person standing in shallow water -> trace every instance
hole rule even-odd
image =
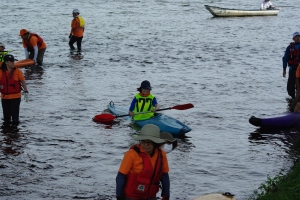
[[[17,68],[14,67],[14,62],[15,60],[13,55],[8,54],[4,56],[4,63],[2,63],[0,73],[0,88],[1,96],[2,100],[1,100],[3,112],[4,122],[6,124],[10,124],[11,122],[16,125],[19,123],[19,113],[21,98],[21,91],[23,86],[24,92],[25,93],[29,94],[28,93],[27,87],[25,81],[25,79],[21,70]]]
[[[286,49],[285,53],[282,59],[283,65],[283,77],[286,77],[286,69],[288,65],[289,67],[289,73],[287,85],[287,91],[289,95],[290,96],[294,99],[295,98],[296,82],[296,74],[297,68],[300,62],[300,34],[299,32],[295,32],[293,35],[293,38],[292,38],[294,42],[291,42],[290,44]]]
[[[75,50],[74,44],[76,41],[77,46],[77,50],[80,51],[81,51],[81,47],[84,31],[84,27],[85,23],[83,18],[79,15],[80,13],[81,12],[77,9],[74,9],[72,13],[73,15],[73,19],[71,23],[71,31],[69,36],[70,40],[69,41],[69,45],[71,50]]]
[[[152,124],[147,124],[141,129],[141,133],[133,136],[134,140],[140,141],[139,144],[134,145],[125,153],[116,178],[116,194],[117,200],[157,200],[156,195],[159,191],[160,185],[161,184],[162,193],[161,191],[162,200],[169,200],[170,196],[170,192],[169,167],[166,152],[161,149],[161,143],[165,143],[165,140],[160,138],[160,128]]]

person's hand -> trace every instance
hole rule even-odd
[[[134,116],[134,112],[133,111],[129,111],[129,115],[132,116]]]
[[[28,102],[28,91],[24,91],[24,101],[27,102]]]
[[[69,36],[70,40],[72,36],[72,35],[71,33]]]
[[[283,73],[283,77],[286,77],[286,71],[284,69]]]

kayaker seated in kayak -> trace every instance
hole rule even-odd
[[[274,10],[275,8],[275,6],[273,6],[270,0],[264,0],[261,5],[261,10]]]
[[[136,94],[131,103],[131,105],[129,109],[129,115],[133,117],[134,120],[145,120],[150,118],[155,115],[154,114],[158,108],[158,104],[156,99],[154,95],[150,93],[151,89],[152,89],[149,81],[146,80],[141,83],[141,86],[136,90],[140,92]],[[147,112],[143,114],[137,114],[142,112]]]
[[[160,149],[160,144],[166,142],[160,138],[160,129],[156,125],[150,124],[146,124],[141,130],[141,132],[133,137],[134,140],[139,141],[139,144],[132,145],[130,148],[124,155],[123,159],[120,165],[116,180],[116,194],[117,200],[155,200],[160,188],[161,188],[161,200],[170,200],[170,188],[169,169],[167,156],[165,151]]]

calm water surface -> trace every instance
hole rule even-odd
[[[28,0],[2,1],[2,26],[0,37],[8,49],[17,50],[13,53],[19,60],[24,58],[19,31],[22,27],[41,35],[48,45],[42,68],[30,68],[22,69],[26,77],[30,95],[30,102],[21,102],[20,119],[22,123],[16,128],[1,128],[0,139],[0,199],[115,199],[115,178],[124,153],[134,141],[130,137],[135,132],[127,121],[118,120],[112,127],[92,122],[92,117],[104,111],[111,100],[120,105],[129,105],[141,81],[146,79],[150,81],[161,108],[187,103],[193,103],[195,108],[182,111],[170,110],[165,113],[185,123],[193,129],[184,139],[179,139],[179,147],[168,155],[170,168],[171,190],[171,199],[186,200],[209,193],[220,192],[230,192],[236,195],[236,199],[246,199],[266,180],[268,175],[274,176],[283,169],[289,169],[295,156],[290,152],[291,140],[298,136],[299,129],[277,130],[271,132],[259,131],[247,122],[252,115],[259,117],[285,112],[287,108],[286,78],[282,78],[282,68],[281,59],[287,45],[291,42],[292,33],[300,30],[298,20],[299,6],[284,7],[278,16],[238,18],[215,18],[204,8],[204,4],[217,5],[232,8],[259,8],[260,2],[243,2],[235,0],[207,2],[203,0],[175,1],[125,1],[121,0],[77,2],[53,0],[44,1]],[[79,8],[86,21],[86,30],[83,42],[83,53],[69,53],[68,40],[73,8]],[[293,6],[298,1],[294,0],[287,2],[280,0],[275,2],[279,6]]]

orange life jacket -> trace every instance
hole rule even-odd
[[[20,82],[13,79],[13,74],[16,69],[15,67],[14,69],[12,69],[8,77],[6,73],[6,72],[1,70],[2,75],[2,79],[0,81],[0,92],[3,94],[12,94],[21,92],[21,86]]]
[[[37,37],[38,39],[38,40],[37,44],[38,48],[42,46],[43,42],[43,40],[38,34],[34,33],[30,33],[30,35],[28,39],[23,41],[26,43],[28,51],[33,51],[33,47],[30,42],[30,38],[33,36]]]
[[[291,66],[295,66],[297,67],[300,62],[300,46],[296,51],[294,43],[290,43],[290,52],[288,56],[288,65]]]
[[[159,190],[159,182],[162,176],[162,154],[160,149],[158,150],[159,154],[156,163],[155,168],[153,169],[151,161],[145,152],[140,152],[140,150],[138,146],[135,145],[130,148],[133,149],[142,157],[143,161],[143,170],[139,173],[138,174],[130,173],[127,175],[127,181],[124,189],[124,193],[126,197],[131,199],[134,200],[142,200],[151,198],[156,197],[156,195]]]

